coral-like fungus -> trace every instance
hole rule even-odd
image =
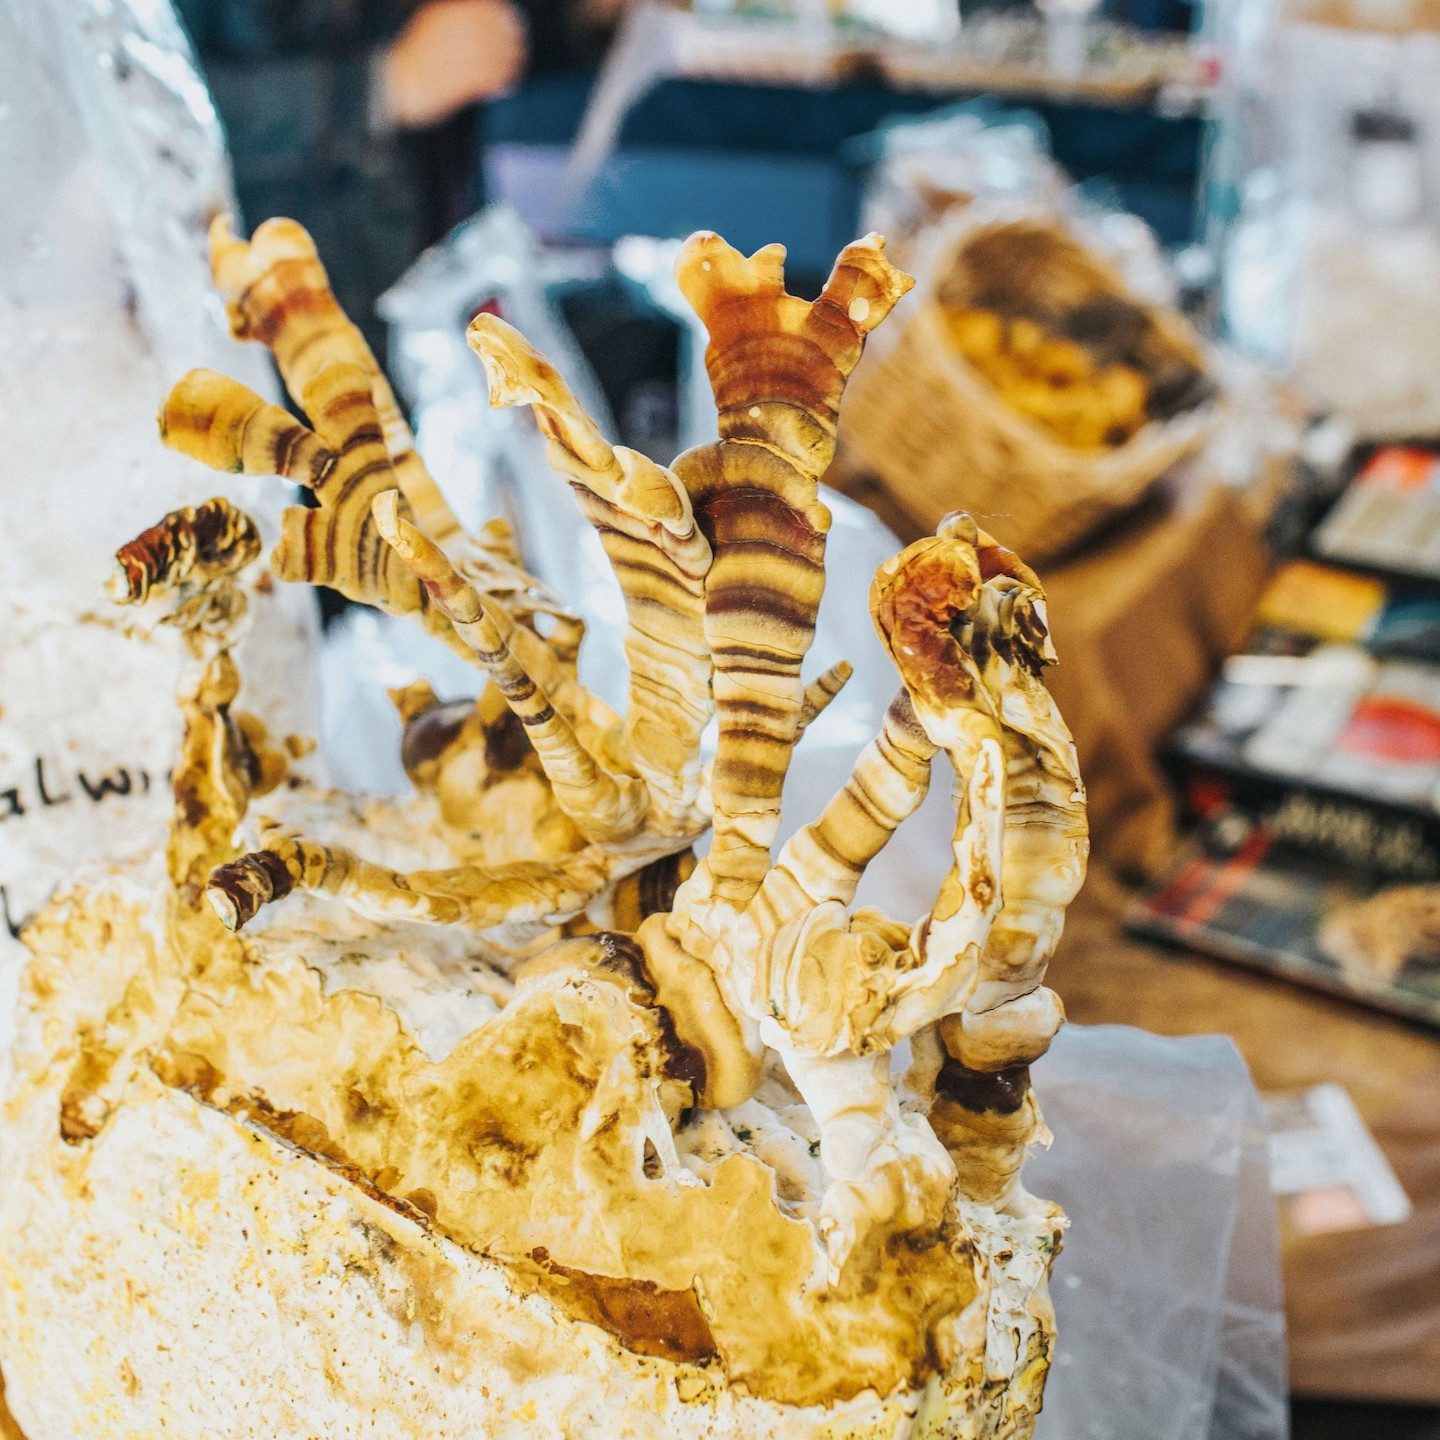
[[[1051,1342],[1044,1282],[1063,1220],[1018,1183],[1025,1148],[1045,1133],[1027,1078],[1063,1013],[1043,974],[1085,865],[1084,801],[1072,743],[1039,676],[1051,653],[1039,580],[962,513],[879,569],[868,602],[902,686],[840,792],[776,852],[784,778],[807,726],[849,677],[843,662],[806,684],[830,520],[818,484],[831,459],[842,392],[867,337],[910,286],[873,236],[847,247],[815,302],[786,294],[779,246],[745,258],[712,234],[692,237],[679,260],[680,286],[706,325],[721,437],[663,466],[606,440],[551,366],[502,320],[481,315],[469,331],[496,405],[527,405],[607,553],[627,604],[628,703],[618,716],[577,679],[583,625],[528,573],[503,526],[466,534],[423,469],[388,386],[331,295],[310,240],[294,223],[268,221],[248,244],[217,228],[213,264],[237,334],[267,343],[308,426],[219,375],[194,373],[174,388],[160,416],[166,442],[221,469],[276,473],[309,487],[317,506],[288,510],[272,566],[279,578],[323,585],[417,622],[473,661],[487,681],[477,700],[442,703],[424,683],[396,692],[414,801],[393,806],[279,787],[269,819],[245,812],[284,768],[235,703],[233,571],[255,554],[253,527],[222,501],[171,517],[122,551],[117,591],[185,628],[201,672],[183,694],[188,730],[175,778],[168,961],[184,984],[159,985],[146,1041],[160,1083],[294,1144],[422,1226],[505,1268],[506,1282],[664,1365],[663,1404],[710,1407],[687,1435],[909,1434],[1028,1434]],[[956,775],[952,863],[929,915],[902,921],[852,905],[861,874],[922,801],[942,750]]]
[[[869,334],[910,286],[873,237],[848,247],[815,303],[788,295],[777,245],[746,259],[713,234],[692,237],[678,263],[679,284],[705,324],[722,437],[665,467],[605,439],[555,369],[503,320],[481,314],[468,336],[487,373],[492,405],[531,405],[557,467],[600,536],[626,600],[630,698],[622,719],[585,690],[576,676],[577,625],[552,644],[534,622],[540,614],[570,618],[492,537],[467,538],[424,471],[377,365],[330,295],[312,246],[294,224],[269,222],[249,246],[217,231],[214,264],[238,334],[267,342],[313,431],[221,376],[195,371],[174,389],[160,416],[166,442],[217,467],[276,472],[311,487],[319,508],[288,510],[273,566],[282,578],[330,585],[442,633],[486,672],[505,709],[488,692],[441,745],[435,767],[462,770],[479,792],[525,770],[534,798],[534,842],[514,859],[400,873],[319,838],[267,829],[265,848],[216,869],[211,900],[232,929],[296,888],[334,895],[368,916],[521,931],[516,946],[533,951],[549,930],[607,924],[615,885],[686,850],[711,826],[710,853],[633,932],[640,962],[687,1055],[696,1100],[712,1108],[740,1105],[756,1091],[767,1051],[776,1052],[818,1124],[827,1185],[821,1223],[838,1268],[869,1215],[915,1227],[938,1224],[956,1169],[923,1113],[902,1113],[891,1082],[889,1051],[914,1035],[926,1099],[940,1083],[957,1154],[978,1199],[1007,1199],[1037,1121],[1017,1126],[975,1078],[1002,1076],[1039,1057],[1062,1016],[1041,979],[1087,853],[1083,797],[1072,743],[1038,675],[1051,652],[1035,574],[960,514],[880,570],[871,591],[872,614],[905,686],[842,792],[772,860],[784,778],[806,720],[834,691],[826,676],[808,692],[801,678],[823,586],[827,515],[817,485],[832,457],[841,392]],[[953,865],[933,911],[914,925],[847,909],[864,868],[927,793],[931,757],[944,749],[959,779]],[[713,712],[720,736],[709,773],[702,772],[701,735]],[[480,819],[452,792],[448,824]],[[434,711],[428,705],[409,717],[412,734]]]

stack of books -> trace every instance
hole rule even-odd
[[[1265,594],[1247,652],[1230,658],[1199,710],[1173,735],[1168,756],[1200,825],[1173,870],[1132,904],[1128,925],[1138,933],[1254,965],[1440,1025],[1440,455],[1417,447],[1387,446],[1372,453],[1310,537],[1310,555],[1283,566]]]

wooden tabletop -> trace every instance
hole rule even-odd
[[[1414,1214],[1403,1224],[1304,1238],[1288,1232],[1283,1241],[1292,1389],[1300,1394],[1440,1404],[1440,1034],[1234,965],[1163,949],[1122,935],[1119,918],[1127,894],[1116,880],[1096,871],[1075,904],[1049,978],[1078,1023],[1124,1022],[1169,1035],[1222,1032],[1233,1036],[1261,1091],[1296,1090],[1329,1081],[1347,1089],[1414,1204]]]

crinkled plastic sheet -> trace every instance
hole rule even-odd
[[[35,591],[94,604],[114,547],[175,504],[197,501],[223,488],[273,531],[285,490],[269,479],[217,481],[207,469],[163,449],[153,419],[166,388],[190,367],[220,368],[268,395],[276,389],[263,349],[235,344],[208,269],[207,227],[214,214],[234,208],[228,161],[218,119],[170,0],[25,0],[0,6],[0,284],[0,421],[14,475],[31,477],[24,503],[6,509],[7,554],[0,576],[0,607],[17,593]]]
[[[1259,1101],[1235,1046],[1224,1038],[1165,1039],[1122,1027],[1067,1027],[1034,1071],[1035,1086],[1056,1142],[1026,1169],[1028,1188],[1065,1206],[1072,1225],[1052,1281],[1061,1334],[1039,1432],[1041,1440],[1282,1440],[1287,1430],[1282,1312],[1275,1217]],[[427,307],[412,274],[402,312],[432,332],[417,407],[420,435],[437,432],[428,395],[468,414],[477,453],[499,458],[484,488],[471,476],[470,496],[515,515],[534,569],[591,619],[589,670],[611,700],[624,700],[618,588],[565,486],[523,442],[523,417],[486,412],[479,364],[461,346],[444,349],[432,333],[442,311],[459,316],[476,297],[453,292],[454,275],[434,259],[425,263],[441,284],[436,308]],[[869,575],[900,546],[876,517],[839,494],[825,494],[834,518],[827,545],[830,581],[821,606],[811,668],[814,674],[843,656],[856,665],[852,682],[808,730],[785,790],[786,829],[812,818],[846,778],[857,751],[874,735],[898,682],[868,618]],[[364,615],[331,639],[327,715],[360,714],[379,687],[424,671],[453,694],[461,678],[455,660],[409,628]],[[904,918],[930,908],[948,861],[954,817],[949,776],[941,762],[927,800],[865,876],[860,898]],[[581,394],[596,388],[538,294],[539,257],[511,267],[490,248],[491,262],[502,259],[501,308],[517,319],[528,312]],[[391,722],[382,739],[363,721],[346,734],[346,774],[371,779],[383,765],[398,789],[398,726]],[[659,303],[673,304],[661,277],[663,252],[630,255],[632,274],[650,267]],[[464,436],[449,430],[438,469],[466,464]],[[402,325],[395,339],[402,353],[418,339]]]
[[[236,364],[221,304],[209,282],[204,231],[212,213],[233,208],[228,162],[216,113],[169,0],[26,0],[0,8],[0,174],[7,184],[7,201],[0,213],[0,246],[7,282],[0,300],[0,324],[20,323],[29,316],[63,323],[61,338],[69,339],[86,310],[127,310],[142,348],[156,356],[166,373],[221,358]]]
[[[859,228],[904,241],[948,205],[962,205],[976,199],[1007,197],[1057,197],[1070,181],[1050,155],[1048,130],[1035,112],[1001,106],[986,98],[891,121],[848,143],[847,152],[852,161],[868,166]]]
[[[1114,263],[1136,295],[1155,304],[1174,304],[1179,290],[1174,272],[1152,230],[1121,203],[1113,188],[1094,180],[1075,186],[1051,155],[1048,129],[1037,114],[983,99],[888,123],[851,143],[852,157],[870,165],[860,226],[901,240],[901,260],[922,265],[939,249],[945,249],[957,226],[1014,218],[1056,218],[1069,224],[1083,241]]]
[[[5,548],[0,570],[0,793],[0,811],[0,1070],[4,1065],[6,1016],[17,963],[9,932],[82,866],[160,842],[169,803],[165,784],[178,740],[178,642],[173,632],[148,640],[122,635],[101,590],[117,547],[170,509],[226,491],[273,532],[285,492],[271,480],[219,482],[211,471],[162,448],[153,418],[168,385],[190,366],[213,365],[265,391],[271,383],[262,353],[235,345],[207,269],[205,230],[212,213],[230,204],[229,170],[217,118],[169,0],[21,0],[0,6],[0,425],[6,460],[0,506]],[[247,653],[247,703],[283,730],[314,728],[308,688],[294,685],[295,664],[311,638],[308,600],[294,592],[254,604],[257,644]],[[99,784],[104,803],[86,799]]]
[[[1055,1144],[1030,1158],[1026,1187],[1063,1205],[1071,1226],[1052,1279],[1059,1338],[1037,1436],[1045,1440],[1276,1440],[1287,1433],[1284,1332],[1276,1225],[1263,1116],[1246,1068],[1232,1042],[1225,1037],[1163,1038],[1122,1026],[1066,1027],[1034,1070],[1034,1083]]]

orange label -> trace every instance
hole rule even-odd
[[[1261,623],[1328,640],[1351,641],[1364,637],[1384,604],[1386,591],[1379,580],[1305,561],[1293,561],[1283,566],[1272,579],[1260,601],[1258,618]]]
[[[1387,446],[1376,452],[1360,474],[1360,483],[1400,491],[1413,491],[1426,489],[1430,484],[1436,468],[1437,458],[1434,452],[1414,447],[1398,446]]]

